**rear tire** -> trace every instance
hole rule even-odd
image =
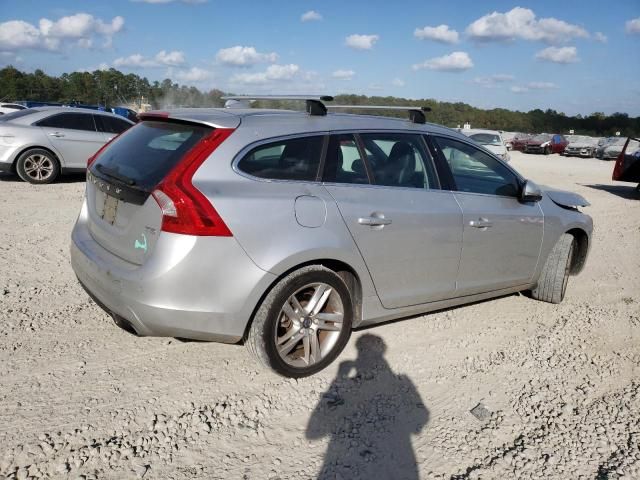
[[[37,148],[28,150],[21,154],[16,163],[16,171],[21,179],[32,184],[49,184],[56,180],[60,173],[60,166],[57,159],[47,150]]]
[[[295,378],[305,377],[316,373],[332,363],[345,347],[351,334],[353,315],[353,306],[350,291],[344,281],[336,272],[319,265],[311,265],[295,271],[285,277],[274,286],[264,299],[255,314],[244,344],[261,365],[270,369],[283,376]],[[314,303],[316,292],[319,300]],[[315,304],[320,310],[316,311]]]
[[[558,241],[547,258],[536,287],[531,292],[533,298],[543,301],[556,304],[561,302],[565,295],[573,254],[575,242],[574,237],[570,234],[563,234]]]

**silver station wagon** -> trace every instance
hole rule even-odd
[[[330,97],[306,98],[307,112],[246,108],[247,98],[235,98],[234,108],[177,110],[143,114],[141,122],[106,145],[88,162],[86,197],[72,234],[71,261],[80,283],[120,326],[137,334],[244,343],[261,363],[288,377],[311,376],[331,363],[347,344],[351,329],[525,290],[535,299],[556,303],[564,298],[568,277],[579,272],[586,261],[593,220],[578,209],[589,204],[578,194],[540,188],[486,149],[453,130],[425,122],[424,110],[407,107],[410,119],[326,112]]]

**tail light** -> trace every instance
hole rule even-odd
[[[206,197],[192,185],[193,175],[210,154],[232,133],[234,129],[216,129],[192,148],[156,188],[152,194],[162,211],[162,231],[181,234],[201,236],[232,236],[231,232]]]

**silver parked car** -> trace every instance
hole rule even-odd
[[[311,113],[254,109],[188,109],[142,114],[141,122],[101,150],[88,167],[86,197],[72,234],[71,261],[80,283],[119,325],[139,335],[173,336],[233,343],[243,341],[260,362],[285,376],[298,377],[314,374],[332,362],[345,346],[354,328],[525,290],[537,299],[557,303],[563,299],[569,275],[581,272],[589,247],[593,220],[578,209],[589,204],[579,194],[539,188],[492,154],[454,130],[426,123],[421,112],[411,111],[413,121],[371,116],[330,114],[317,99],[307,101]]]
[[[472,139],[478,144],[481,145],[501,159],[508,162],[510,158],[506,144],[500,132],[499,131],[482,129],[461,129],[460,132]]]
[[[572,135],[574,136],[566,136],[569,143],[565,148],[562,154],[566,156],[577,156],[590,158],[595,156],[597,145],[597,139],[587,136]]]
[[[114,137],[134,125],[131,121],[110,113],[85,109],[64,107],[38,107],[18,111],[0,116],[0,171],[16,173],[25,181],[35,184],[52,183],[61,173],[85,170],[89,158],[100,148]]]

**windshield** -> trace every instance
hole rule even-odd
[[[18,110],[14,112],[8,113],[0,116],[0,122],[10,121],[37,112],[37,110],[31,109],[25,109],[21,110]]]
[[[616,145],[616,146],[620,145],[624,145],[625,141],[626,143],[626,138],[624,137],[613,137],[608,141],[608,145],[611,146]]]
[[[152,190],[184,156],[188,151],[210,132],[211,128],[197,125],[157,121],[144,121],[129,130],[105,149],[98,157],[93,167],[97,172],[119,180],[124,183],[146,191]]]
[[[470,138],[482,145],[502,145],[502,143],[499,135],[487,133],[478,133],[470,135]]]
[[[535,136],[531,139],[534,141],[544,142],[552,140],[551,139],[551,135],[547,134],[540,134]]]

